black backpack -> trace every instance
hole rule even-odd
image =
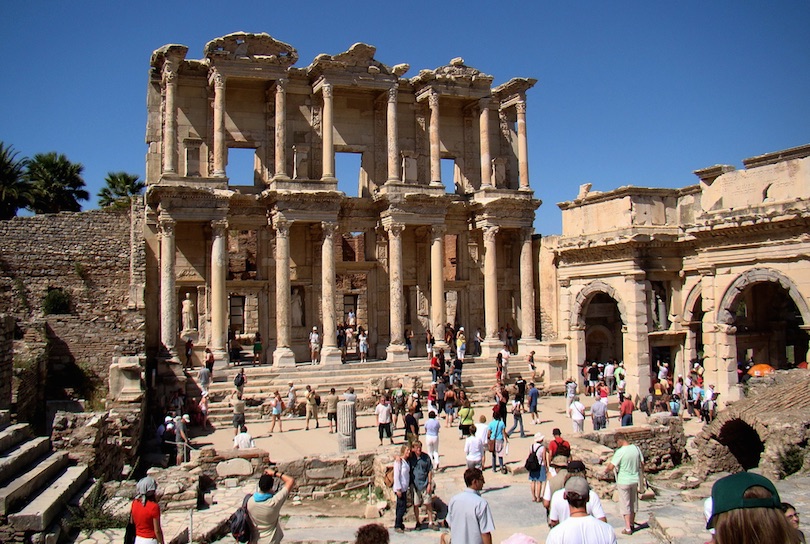
[[[555,452],[555,456],[570,457],[571,453],[571,449],[569,443],[566,441],[564,441],[559,443]]]
[[[240,371],[235,377],[233,382],[236,387],[240,387],[243,385],[244,381],[244,376]]]
[[[228,522],[230,527],[230,532],[232,536],[237,542],[244,543],[249,542],[253,528],[253,525],[250,519],[247,508],[248,501],[252,494],[247,494],[243,500],[242,506],[237,509],[230,517]]]

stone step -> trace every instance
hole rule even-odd
[[[25,423],[18,423],[20,424],[11,425],[0,431],[0,452],[4,452],[20,443],[30,439],[34,436],[34,434],[29,424]]]
[[[11,424],[11,410],[0,410],[0,429],[4,429]]]
[[[33,460],[43,456],[50,450],[51,446],[49,437],[36,437],[3,453],[0,457],[0,481],[4,481],[17,477],[28,464]]]
[[[35,499],[19,512],[8,516],[8,520],[16,531],[44,531],[62,510],[75,493],[80,489],[89,476],[89,468],[86,464],[70,467],[49,486],[44,489]]]
[[[55,477],[55,475],[67,466],[69,459],[66,452],[52,452],[25,473],[0,488],[0,516],[5,516],[13,509],[14,505],[18,504]]]

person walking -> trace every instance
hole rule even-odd
[[[228,402],[232,409],[232,425],[234,428],[234,435],[238,434],[239,430],[245,423],[245,403],[242,398],[242,394],[238,392],[234,392],[231,396]]]
[[[578,394],[573,397],[571,404],[568,407],[569,418],[570,417],[572,421],[573,432],[576,434],[584,432],[585,408],[584,404],[580,402]]]
[[[330,394],[325,397],[327,417],[329,425],[329,433],[332,434],[337,432],[337,406],[339,399],[333,386],[328,393]]]
[[[263,348],[261,334],[257,331],[254,337],[253,348],[253,365],[262,364],[263,360]]]
[[[631,445],[624,433],[616,433],[615,439],[618,446],[606,468],[608,474],[616,470],[616,482],[619,495],[619,502],[620,510],[625,522],[625,528],[622,533],[628,535],[632,535],[636,527],[635,518],[638,508],[638,487],[644,460],[641,450],[635,445]]]
[[[469,430],[473,428],[474,424],[474,418],[475,412],[471,405],[469,399],[465,399],[458,413],[459,423],[459,428],[462,438],[465,436],[465,430]]]
[[[446,421],[445,423],[448,428],[453,426],[454,419],[455,413],[456,399],[456,393],[453,385],[448,385],[445,393],[444,404],[444,408],[446,417]]]
[[[529,478],[532,497],[532,501],[538,503],[542,502],[543,490],[547,477],[547,459],[544,442],[545,436],[539,432],[534,435],[534,441],[530,446],[530,455],[534,455],[537,460],[539,466],[538,470],[529,470]]]
[[[246,377],[244,368],[240,368],[239,372],[235,375],[233,382],[236,391],[243,395],[244,392],[244,388],[247,382],[247,377]]]
[[[433,466],[430,456],[422,451],[422,443],[416,439],[411,445],[411,453],[409,458],[410,472],[410,485],[409,489],[414,512],[415,525],[414,530],[421,530],[421,521],[419,512],[422,505],[425,508],[428,522],[430,528],[436,528],[433,519],[433,507],[432,503],[433,497]]]
[[[492,455],[492,464],[493,472],[497,472],[497,467],[500,463],[502,473],[507,473],[503,458],[505,446],[508,442],[508,438],[505,433],[505,423],[501,419],[500,414],[496,414],[488,427],[488,448]]]
[[[513,424],[510,429],[506,432],[506,436],[511,436],[512,432],[520,425],[520,437],[525,439],[526,435],[524,429],[522,416],[523,412],[523,406],[521,402],[520,403],[517,398],[512,401],[512,405],[511,412],[513,416]]]
[[[258,490],[247,500],[247,509],[249,518],[253,525],[253,529],[250,542],[254,544],[262,543],[275,544],[282,542],[284,534],[279,522],[281,509],[295,484],[295,479],[291,476],[284,474],[273,468],[266,468],[259,479]],[[281,480],[282,485],[278,491],[274,493],[276,479]]]
[[[209,393],[206,391],[204,391],[198,403],[202,421],[201,425],[204,431],[205,430],[210,427],[212,430],[214,427],[210,421],[208,417],[209,405]]]
[[[368,334],[362,327],[359,328],[358,341],[358,348],[360,356],[360,363],[367,362],[367,357],[369,348],[368,339]]]
[[[276,390],[271,401],[271,424],[269,432],[272,436],[277,422],[279,426],[279,432],[283,432],[282,417],[282,413],[284,409],[284,403],[279,391]]]
[[[464,450],[465,454],[465,459],[467,468],[478,468],[483,470],[483,465],[486,448],[486,443],[482,441],[479,437],[473,434],[473,428],[468,428],[463,431],[465,440]]]
[[[485,482],[482,470],[475,468],[468,468],[464,473],[464,481],[467,489],[453,496],[449,502],[446,522],[450,526],[452,542],[467,544],[491,544],[495,526],[493,517],[488,503],[480,494]],[[447,539],[443,536],[440,542],[445,543]]]
[[[319,359],[320,345],[320,338],[318,332],[317,326],[314,326],[309,336],[309,345],[311,357],[311,364],[316,365]]]
[[[594,429],[596,431],[607,428],[608,412],[607,403],[597,399],[592,405],[591,410],[591,416]]]
[[[404,533],[405,529],[404,518],[407,508],[408,493],[410,485],[410,467],[408,460],[411,453],[410,447],[407,443],[401,446],[399,455],[395,457],[394,466],[394,474],[393,491],[396,495],[395,520],[395,531],[399,533]]]
[[[578,387],[577,382],[572,378],[574,377],[570,377],[565,381],[566,401],[566,411],[577,394]]]
[[[157,483],[152,477],[146,476],[136,483],[136,496],[131,504],[130,513],[131,519],[135,527],[135,541],[139,544],[165,544],[160,519],[160,508],[156,498]]]
[[[392,418],[392,409],[388,395],[383,395],[375,408],[375,415],[377,419],[379,440],[382,447],[383,443],[383,437],[387,436],[391,444],[394,444],[391,426]]]
[[[464,326],[458,328],[455,341],[456,343],[456,358],[463,362],[466,352],[466,336],[464,330]]]
[[[197,379],[201,389],[203,393],[208,393],[209,388],[211,381],[211,372],[206,366],[202,366],[198,371]]]
[[[425,423],[425,445],[427,453],[430,457],[435,470],[439,470],[439,434],[441,427],[441,423],[437,418],[437,414],[433,411],[429,411],[427,420]]]
[[[531,416],[533,424],[539,424],[540,420],[538,408],[539,396],[539,391],[536,386],[534,382],[530,382],[529,385],[528,395],[529,403],[529,412]]]
[[[309,425],[310,419],[314,419],[315,423],[315,428],[319,428],[318,414],[320,397],[310,385],[307,385],[305,398],[306,400],[306,411],[305,430],[309,430]]]
[[[565,496],[570,512],[570,517],[551,529],[546,540],[546,544],[563,544],[577,542],[591,544],[617,544],[617,539],[612,527],[607,523],[596,518],[587,512],[587,505],[590,495],[590,488],[585,478],[576,476],[568,479],[565,483]]]
[[[205,365],[208,369],[211,374],[213,380],[213,374],[215,362],[215,357],[213,353],[210,348],[206,347],[204,351],[205,355],[204,361]]]
[[[297,401],[295,388],[294,384],[291,380],[289,383],[288,381],[287,404],[287,408],[288,412],[287,417],[291,418],[297,415]]]
[[[630,395],[625,395],[623,400],[620,405],[621,427],[629,426],[633,426],[633,411],[635,410],[635,406],[632,400]]]
[[[415,414],[417,407],[413,403],[409,408],[408,414],[404,417],[405,433],[405,438],[407,443],[410,444],[418,440],[419,432],[419,424]]]

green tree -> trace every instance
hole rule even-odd
[[[83,165],[69,161],[65,155],[52,152],[43,154],[37,154],[28,162],[26,175],[33,188],[33,200],[29,208],[36,213],[57,213],[63,211],[70,211],[77,212],[81,210],[80,200],[88,200],[90,195],[84,188],[85,183],[82,177]]]
[[[9,219],[16,216],[17,211],[30,205],[32,195],[31,186],[25,175],[27,159],[23,158],[17,159],[18,152],[14,151],[12,146],[7,146],[0,141],[0,219]]]
[[[134,174],[129,174],[125,172],[109,172],[105,178],[106,186],[101,189],[98,194],[99,204],[102,207],[112,206],[118,208],[129,207],[129,197],[141,194],[145,187],[145,183],[139,180],[139,176]]]

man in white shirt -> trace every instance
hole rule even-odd
[[[380,445],[383,445],[383,439],[384,435],[387,436],[391,444],[395,444],[392,435],[391,423],[392,421],[392,408],[388,396],[384,394],[381,398],[375,409],[375,414],[377,418]]]
[[[317,330],[316,326],[312,328],[312,331],[309,336],[309,343],[311,354],[311,362],[313,365],[318,363],[319,358],[320,346],[320,339]]]
[[[240,427],[240,431],[234,438],[233,445],[234,449],[250,449],[255,448],[255,444],[253,439],[251,435],[247,432],[247,428],[244,424]]]
[[[587,506],[591,491],[587,482],[583,477],[576,476],[568,479],[564,489],[564,495],[570,509],[570,517],[551,529],[546,540],[546,544],[617,544],[617,539],[613,529],[609,524],[594,517],[587,512]]]
[[[580,433],[584,432],[585,406],[580,401],[578,395],[575,395],[568,409],[572,421],[573,433]]]
[[[551,495],[548,519],[551,528],[567,520],[570,516],[570,508],[568,503],[565,498],[566,489],[561,489],[556,491]],[[589,490],[588,499],[586,506],[586,513],[604,522],[607,522],[605,513],[598,495],[593,490]],[[570,463],[566,482],[572,478],[585,478],[585,470],[572,470],[574,463]],[[584,465],[579,464],[584,469]]]

